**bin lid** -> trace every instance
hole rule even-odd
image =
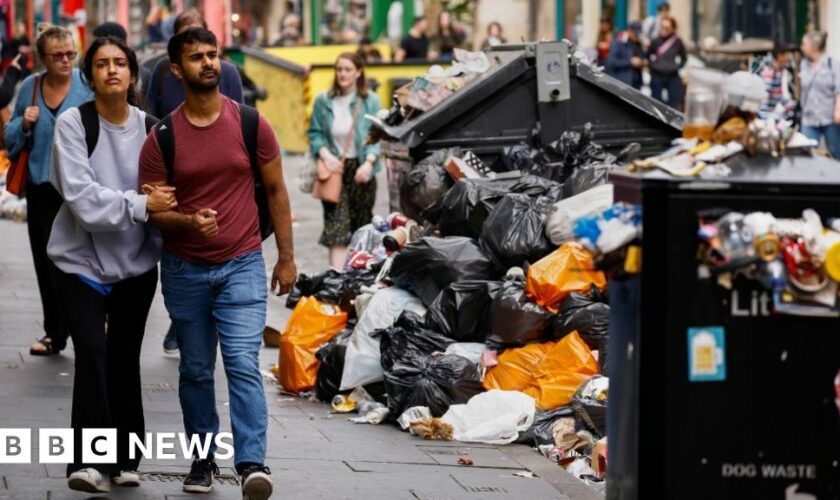
[[[608,75],[602,71],[576,59],[573,65],[573,75],[618,97],[623,101],[658,120],[669,125],[681,132],[685,121],[685,115],[677,110],[658,100],[646,95],[632,87]]]
[[[488,54],[492,65],[489,70],[468,83],[451,96],[417,118],[402,123],[396,126],[381,126],[382,130],[388,135],[398,140],[410,148],[419,145],[429,136],[466,111],[477,105],[488,95],[493,93],[514,81],[528,69],[524,51],[514,51],[492,52]]]
[[[477,106],[490,95],[511,84],[526,73],[534,65],[535,43],[515,47],[503,47],[487,52],[491,62],[491,69],[469,83],[433,108],[416,118],[393,127],[377,124],[386,134],[411,148],[415,147],[452,121]],[[642,112],[681,132],[684,121],[683,114],[596,69],[572,56],[570,74],[571,78],[578,78],[613,95]]]
[[[611,174],[611,180],[616,183],[627,184],[641,181],[644,185],[669,184],[678,189],[699,189],[722,190],[741,187],[771,187],[783,191],[786,187],[794,189],[805,188],[814,188],[819,191],[832,190],[835,194],[840,183],[840,161],[804,152],[792,153],[776,158],[763,154],[751,157],[744,152],[724,161],[731,169],[731,174],[724,177],[707,178],[703,177],[691,178],[677,178],[659,170],[654,170],[642,173],[632,173],[626,170],[617,171]]]

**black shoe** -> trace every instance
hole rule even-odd
[[[171,325],[164,339],[163,346],[164,354],[168,356],[175,357],[179,356],[179,347],[177,342],[177,338],[175,332],[174,326]]]
[[[211,492],[214,479],[220,472],[218,467],[213,459],[209,458],[207,459],[195,459],[192,464],[189,474],[183,483],[183,491],[193,493],[207,493]]]
[[[273,489],[273,484],[269,476],[271,472],[269,468],[265,466],[256,464],[249,464],[241,470],[242,500],[266,500],[271,496]]]

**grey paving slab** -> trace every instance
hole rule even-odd
[[[356,425],[347,421],[347,415],[332,415],[328,405],[283,395],[270,377],[265,384],[269,416],[266,464],[272,468],[277,499],[533,499],[600,498],[587,487],[525,446],[502,447],[422,440],[389,425]],[[0,329],[0,427],[69,427],[74,367],[72,342],[61,355],[47,358],[29,357],[28,346],[42,335],[42,318],[25,225],[0,219]],[[180,432],[183,427],[177,392],[179,360],[162,356],[161,343],[170,323],[158,288],[148,321],[141,354],[144,412],[148,432]],[[142,487],[133,489],[114,488],[109,495],[95,497],[131,500],[240,499],[231,460],[219,461],[223,473],[210,495],[191,495],[181,492],[180,480],[190,467],[186,459],[141,461]],[[64,464],[33,464],[21,465],[0,464],[0,500],[87,500],[92,496],[67,490]],[[297,191],[294,180],[301,161],[287,158],[285,169],[297,222],[294,233],[298,271],[317,272],[325,269],[328,252],[317,244],[321,223],[321,203]],[[227,385],[220,357],[216,369],[216,394],[222,430],[230,430]],[[269,297],[267,323],[281,330],[291,312],[284,307],[284,298]],[[260,368],[267,373],[278,360],[278,349],[265,349],[260,354]],[[277,253],[270,243],[263,246],[267,269],[272,269]],[[378,213],[387,212],[384,177],[379,188]],[[470,468],[456,464],[459,454],[468,454],[476,464]],[[514,477],[512,473],[528,470],[539,476],[533,479]],[[33,456],[37,457],[37,429],[33,434]]]

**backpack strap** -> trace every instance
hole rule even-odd
[[[175,144],[174,132],[170,113],[160,120],[154,130],[155,136],[166,168],[167,184],[173,187],[174,183],[174,166]]]
[[[240,103],[239,103],[242,133],[252,169],[257,176],[259,174],[259,170],[257,150],[257,146],[259,123],[259,114],[256,108]]]
[[[99,115],[96,109],[94,101],[88,101],[78,107],[85,133],[85,138],[87,149],[87,156],[90,158],[97,144],[100,130]]]
[[[153,127],[160,121],[155,117],[147,113],[145,113],[145,118],[144,120],[146,133],[148,136]]]

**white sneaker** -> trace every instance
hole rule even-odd
[[[140,485],[140,477],[138,471],[120,471],[119,475],[112,478],[112,481],[117,485],[127,487],[136,487]]]
[[[68,478],[68,487],[73,490],[91,493],[106,493],[110,491],[110,481],[97,470],[93,468],[85,468],[70,474]]]

